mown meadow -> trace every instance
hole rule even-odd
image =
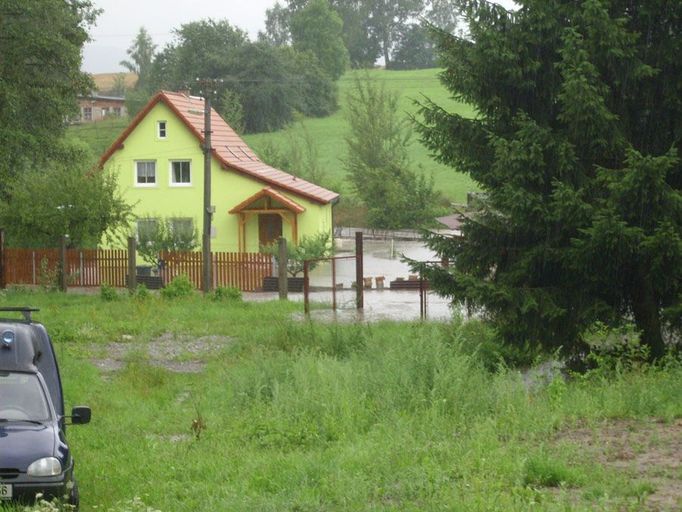
[[[182,511],[489,510],[643,510],[650,505],[681,503],[670,482],[680,482],[680,469],[662,459],[649,473],[637,465],[638,457],[666,449],[679,460],[682,408],[682,365],[673,358],[657,366],[615,363],[605,358],[587,374],[567,376],[541,370],[539,358],[528,368],[504,363],[493,331],[482,322],[414,323],[340,324],[301,320],[301,303],[212,300],[199,295],[171,300],[153,296],[119,297],[16,291],[1,293],[1,305],[28,304],[42,309],[34,315],[52,333],[60,362],[68,405],[89,404],[94,411],[91,425],[69,428],[68,434],[76,459],[83,510],[141,510]],[[644,436],[627,448],[630,459],[609,429]],[[184,373],[176,371],[182,364],[199,360],[202,365]],[[214,345],[211,350],[196,351],[206,336]],[[117,357],[119,365],[108,369],[102,361]],[[164,346],[166,352],[147,350],[152,346]],[[171,357],[179,366],[166,365]]]
[[[349,130],[344,111],[346,96],[353,88],[355,80],[367,78],[383,83],[387,91],[399,94],[399,110],[406,118],[417,113],[418,107],[414,102],[429,99],[449,110],[468,116],[473,114],[473,110],[467,105],[452,100],[448,92],[440,83],[437,69],[402,71],[375,70],[348,73],[339,80],[339,110],[331,116],[323,118],[301,118],[285,129],[271,133],[250,134],[243,137],[260,154],[269,146],[274,146],[285,152],[292,140],[302,142],[307,132],[315,144],[319,157],[319,163],[327,181],[341,188],[340,192],[347,194],[351,190],[346,180],[342,161],[346,153],[345,139]],[[434,161],[427,150],[418,140],[418,134],[414,133],[409,149],[410,159],[415,170],[434,176],[435,186],[450,200],[464,202],[468,191],[475,189],[473,182],[465,175]],[[128,120],[114,118],[95,123],[76,125],[69,128],[68,137],[81,140],[90,146],[95,155],[101,155],[128,124]]]

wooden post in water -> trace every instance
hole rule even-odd
[[[310,291],[309,284],[309,262],[306,260],[304,260],[304,281],[303,285],[304,291],[304,312],[307,317],[310,313],[309,296]]]
[[[63,235],[61,238],[60,254],[59,263],[59,287],[60,291],[65,292],[67,291],[67,251],[68,235]]]
[[[360,310],[364,309],[363,270],[363,233],[359,231],[355,235],[356,275],[356,308]]]
[[[4,235],[4,229],[0,227],[0,289],[6,289],[6,277],[5,258]]]
[[[288,276],[287,270],[288,264],[287,243],[285,237],[280,237],[278,240],[278,278],[279,300],[287,300],[288,296]]]
[[[426,293],[424,280],[423,275],[420,270],[419,277],[419,286],[420,308],[420,319],[425,321],[426,315]]]
[[[128,288],[131,293],[135,291],[137,286],[136,277],[136,244],[137,246],[136,238],[131,236],[132,237],[128,237],[128,262],[127,267],[128,283]]]

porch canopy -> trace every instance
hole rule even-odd
[[[239,216],[239,229],[238,234],[239,240],[239,248],[240,252],[244,252],[246,247],[246,226],[249,219],[255,215],[279,215],[283,221],[291,226],[292,240],[294,244],[298,244],[298,215],[305,211],[304,207],[280,193],[271,187],[268,187],[261,190],[240,203],[229,211],[230,214],[235,214]]]

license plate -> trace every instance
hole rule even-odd
[[[0,499],[4,500],[8,500],[12,498],[13,496],[13,492],[12,485],[10,484],[0,484]]]

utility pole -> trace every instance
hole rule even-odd
[[[204,156],[204,185],[202,255],[203,266],[202,281],[202,291],[207,294],[212,288],[211,228],[212,218],[215,209],[211,203],[211,166],[212,160],[211,131],[211,103],[210,98],[217,80],[209,79],[197,79],[197,83],[201,86],[204,98],[204,144],[203,148]]]

